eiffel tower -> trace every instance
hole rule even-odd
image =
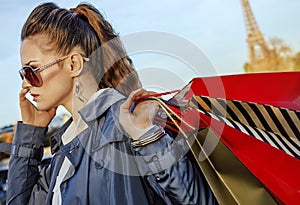
[[[249,62],[245,64],[245,71],[248,72],[257,72],[276,71],[277,64],[276,61],[275,52],[269,48],[268,44],[267,44],[261,31],[260,30],[252,11],[249,3],[248,0],[241,0],[241,2],[243,10],[244,18],[246,26],[247,36],[248,51],[249,57]]]

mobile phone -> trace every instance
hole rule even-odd
[[[27,92],[25,95],[26,100],[27,100],[38,110],[39,110],[37,106],[37,104],[33,99],[33,97],[30,92]]]

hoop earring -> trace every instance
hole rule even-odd
[[[84,99],[80,97],[79,92],[80,94],[80,85],[78,81],[76,81],[75,84],[75,95],[80,101],[84,103]]]

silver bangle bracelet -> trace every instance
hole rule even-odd
[[[133,147],[137,147],[144,146],[158,140],[159,139],[165,135],[165,132],[163,128],[161,127],[159,127],[159,129],[150,134],[146,136],[141,139],[135,140],[132,141],[131,144]]]

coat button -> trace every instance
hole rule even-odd
[[[102,169],[104,166],[104,161],[102,160],[97,161],[99,162],[95,162],[95,168],[98,170]]]

